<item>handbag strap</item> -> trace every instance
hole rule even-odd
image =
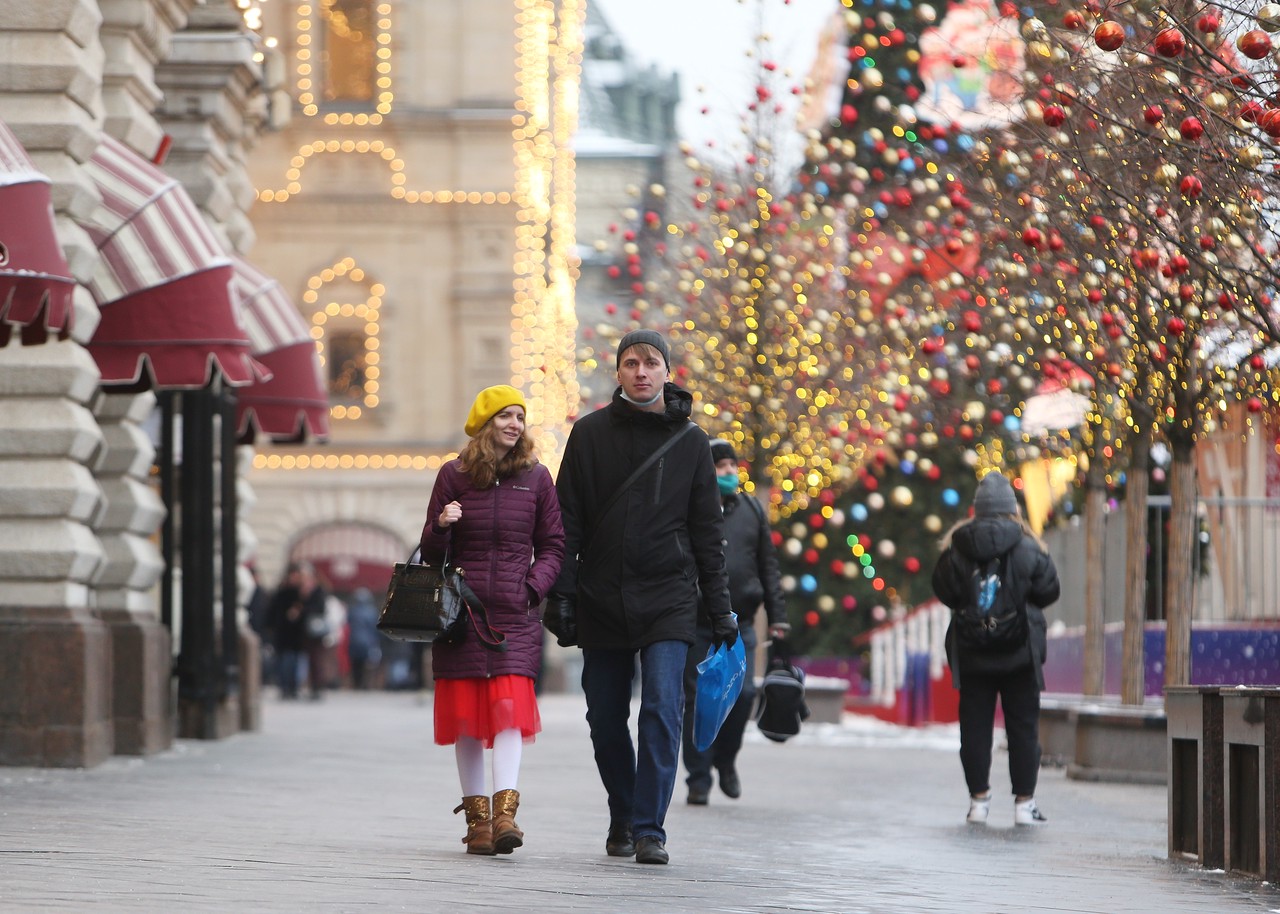
[[[670,450],[679,439],[697,427],[695,423],[689,421],[678,431],[671,436],[640,465],[615,491],[598,514],[596,520],[597,526],[614,506],[625,492],[649,469]]]
[[[508,650],[506,635],[494,628],[488,618],[487,611],[482,602],[460,573],[455,576],[457,586],[479,641],[484,648],[497,652],[504,652]],[[480,627],[481,621],[488,633],[488,638]]]

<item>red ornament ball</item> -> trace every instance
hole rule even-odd
[[[805,625],[811,628],[816,627],[820,621],[820,614],[815,610],[810,610],[804,614]]]
[[[1180,126],[1180,132],[1183,138],[1187,140],[1197,140],[1204,134],[1204,127],[1201,121],[1197,117],[1191,116],[1184,119]]]
[[[1182,178],[1179,186],[1182,195],[1190,199],[1195,199],[1201,194],[1203,187],[1201,180],[1195,176],[1189,175]]]
[[[1094,42],[1102,51],[1115,51],[1123,45],[1125,39],[1124,28],[1117,21],[1107,20],[1097,26],[1093,34]]]
[[[1237,39],[1237,47],[1245,56],[1255,60],[1265,57],[1271,50],[1272,46],[1270,37],[1264,30],[1256,29],[1245,33]]]
[[[1156,52],[1162,56],[1170,58],[1179,56],[1185,50],[1185,38],[1181,30],[1176,28],[1169,28],[1161,31],[1155,36],[1154,45]]]
[[[1055,128],[1062,125],[1066,119],[1066,112],[1061,106],[1055,105],[1050,105],[1043,110],[1043,121],[1047,126]]]

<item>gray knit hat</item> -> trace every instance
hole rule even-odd
[[[993,471],[984,476],[978,485],[973,504],[975,516],[1018,515],[1018,505],[1013,488],[1008,479],[1001,472]]]
[[[618,368],[620,370],[623,352],[634,345],[643,343],[652,346],[660,352],[667,368],[670,369],[670,354],[667,341],[660,333],[651,329],[636,329],[623,336],[618,346],[616,359]]]

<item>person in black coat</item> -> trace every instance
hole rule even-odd
[[[610,826],[605,849],[610,856],[636,856],[638,863],[668,863],[664,822],[676,781],[684,704],[683,673],[689,644],[694,642],[699,596],[704,596],[715,640],[730,643],[738,636],[731,612],[722,541],[723,519],[707,434],[689,424],[693,396],[669,382],[669,351],[665,339],[653,330],[636,330],[622,337],[617,356],[618,387],[610,404],[576,421],[568,439],[557,481],[567,558],[548,604],[548,623],[562,644],[578,643],[583,651],[583,686],[595,759],[608,796]],[[637,654],[640,662],[641,698],[638,720],[638,756],[628,725]],[[623,492],[628,477],[670,441],[670,448]]]
[[[1035,795],[1041,751],[1038,739],[1038,722],[1047,640],[1043,609],[1059,598],[1059,583],[1056,567],[1043,544],[1023,521],[1012,486],[1000,472],[991,472],[979,482],[971,518],[956,525],[946,536],[931,580],[936,597],[954,611],[946,638],[948,660],[959,692],[960,755],[970,796],[968,823],[985,824],[990,807],[990,773],[996,698],[1000,697],[1009,751],[1009,769],[1015,801],[1015,824],[1038,825],[1047,821],[1036,806]],[[1025,612],[1025,634],[1018,643],[994,649],[965,641],[955,614],[974,603],[973,576],[976,568],[1001,568],[1000,589],[1008,589],[1009,604]]]
[[[755,616],[763,601],[771,639],[782,640],[790,632],[771,529],[763,508],[749,495],[740,492],[739,466],[733,443],[723,439],[711,441],[724,516],[724,542],[731,603],[744,644],[747,665],[741,693],[709,749],[698,751],[693,736],[698,663],[704,659],[713,640],[709,620],[700,618],[695,642],[688,652],[685,673],[685,704],[683,750],[689,805],[707,805],[714,767],[717,772],[721,791],[734,800],[741,796],[741,781],[736,768],[736,758],[741,749],[745,729],[756,697],[754,666],[756,645]]]

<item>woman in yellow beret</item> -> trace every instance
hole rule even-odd
[[[524,842],[514,818],[520,798],[517,787],[523,742],[532,742],[541,725],[534,690],[542,655],[541,605],[559,573],[564,556],[564,535],[557,495],[550,473],[539,462],[525,423],[525,401],[520,391],[505,384],[481,390],[471,408],[463,429],[470,439],[457,458],[442,466],[432,491],[421,539],[423,561],[439,561],[448,555],[484,606],[490,625],[505,636],[506,649],[500,653],[484,648],[473,629],[462,641],[432,644],[435,743],[454,746],[463,802],[453,812],[465,811],[467,854],[510,853]],[[486,791],[486,750],[490,750],[493,793]]]

